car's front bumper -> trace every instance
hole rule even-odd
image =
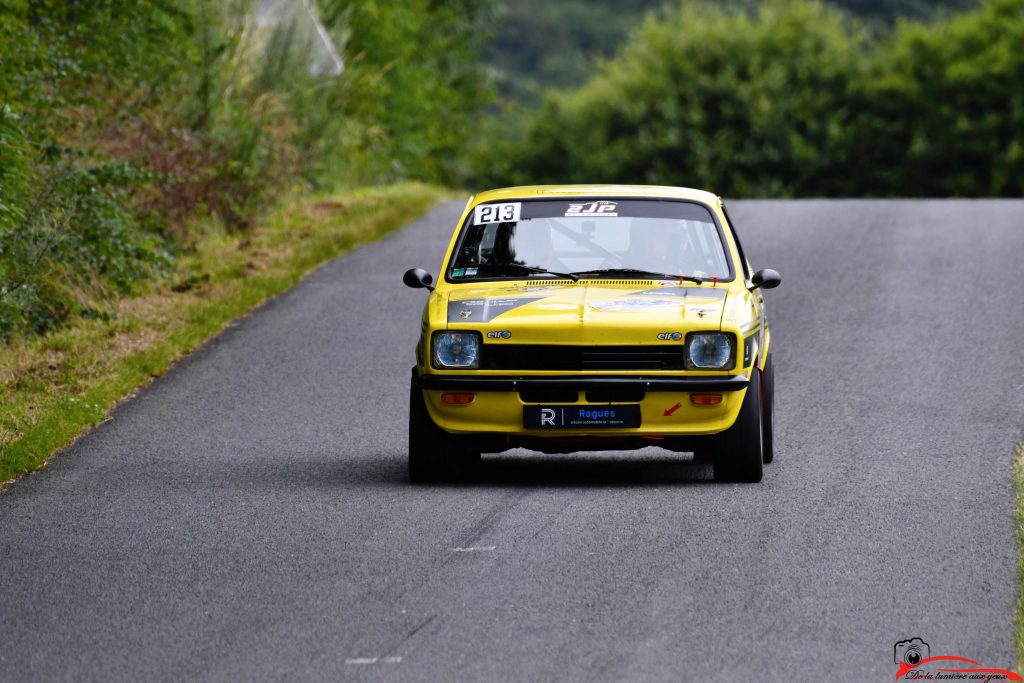
[[[414,371],[415,382],[423,391],[428,411],[436,424],[452,434],[513,434],[552,438],[579,437],[668,436],[696,436],[717,434],[729,428],[736,421],[749,381],[748,374],[707,376],[571,375],[504,375],[464,374],[454,375],[418,374]],[[642,399],[622,402],[640,404],[641,426],[637,428],[536,429],[523,427],[523,408],[527,405],[547,405],[599,407],[608,403],[587,400],[587,392],[605,392],[642,395]],[[546,391],[575,392],[576,401],[562,400],[552,402],[528,398]],[[467,404],[449,404],[442,401],[442,394],[450,392],[474,393],[473,401]],[[717,405],[696,405],[690,400],[693,393],[722,394],[722,402]]]
[[[673,377],[659,376],[584,376],[578,375],[556,376],[436,375],[419,375],[418,384],[421,389],[432,390],[482,392],[519,392],[525,390],[561,389],[578,391],[624,389],[634,388],[649,392],[674,392],[729,393],[744,390],[749,382],[748,376],[742,374],[731,376],[677,376]]]

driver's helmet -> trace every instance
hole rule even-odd
[[[678,228],[673,222],[664,220],[636,219],[630,227],[629,266],[661,272],[677,273],[681,262],[681,249],[682,237]]]

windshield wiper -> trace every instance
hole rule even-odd
[[[518,269],[533,274],[538,274],[551,275],[576,281],[580,280],[579,276],[573,273],[566,273],[553,271],[543,268],[514,263],[503,263],[499,264],[490,264],[479,268],[491,270],[500,271],[510,268]]]
[[[688,281],[698,284],[702,284],[705,278],[688,275],[672,274],[633,268],[609,268],[607,269],[602,269],[583,271],[577,271],[572,274],[578,276],[601,275],[637,275],[667,279],[672,279]]]

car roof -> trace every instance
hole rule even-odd
[[[572,185],[544,185],[509,187],[489,190],[476,195],[469,200],[472,205],[495,200],[512,199],[570,197],[610,197],[665,198],[690,200],[712,205],[718,204],[720,200],[715,194],[705,191],[681,187],[648,185],[582,184]]]

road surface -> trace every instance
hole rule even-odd
[[[487,457],[479,480],[455,485],[409,486],[404,473],[408,377],[424,294],[400,284],[406,267],[436,269],[462,203],[445,203],[406,229],[334,262],[240,321],[116,411],[108,421],[54,459],[45,472],[20,480],[0,496],[0,681],[84,681],[449,681],[454,680],[713,681],[892,680],[894,642],[920,636],[939,654],[969,657],[988,666],[1011,666],[1016,562],[1010,461],[1024,423],[1024,303],[1020,272],[1024,246],[1024,201],[747,201],[730,206],[754,266],[779,269],[784,285],[766,294],[775,335],[777,456],[760,485],[714,484],[709,469],[660,452],[543,456],[523,451]]]

